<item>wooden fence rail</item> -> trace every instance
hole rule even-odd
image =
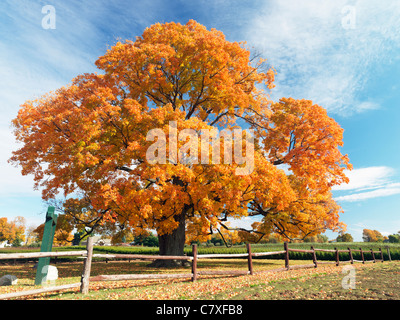
[[[0,254],[0,260],[22,259],[28,259],[46,257],[52,257],[73,256],[86,256],[87,252],[86,250],[82,250],[80,251],[75,251],[53,252],[36,252],[22,253]]]
[[[96,258],[117,259],[130,259],[151,260],[186,260],[190,261],[193,260],[193,256],[170,256],[150,255],[149,255],[127,254],[93,254],[93,257]]]
[[[9,254],[0,254],[0,260],[17,259],[26,259],[46,257],[82,256],[84,259],[81,282],[77,283],[50,287],[43,287],[38,289],[4,294],[0,295],[0,300],[38,294],[47,292],[58,291],[79,287],[81,293],[87,294],[89,290],[89,283],[93,281],[147,280],[152,279],[175,279],[186,278],[196,282],[199,275],[252,275],[267,272],[275,272],[303,268],[316,268],[320,264],[338,264],[359,262],[363,263],[370,262],[384,261],[383,253],[381,247],[378,251],[363,251],[362,248],[356,249],[322,249],[311,247],[311,250],[290,248],[287,242],[284,243],[284,251],[260,252],[252,253],[250,244],[247,244],[247,253],[239,254],[198,254],[197,245],[192,245],[192,256],[170,256],[131,254],[93,254],[93,238],[88,237],[86,250],[76,251],[54,252],[17,253]],[[191,261],[192,267],[191,273],[166,274],[136,274],[104,275],[90,276],[92,260],[92,258],[121,259],[158,260],[182,260]],[[197,263],[199,259],[227,259],[229,258],[246,258],[248,262],[248,270],[198,270]],[[271,256],[269,255],[284,255],[285,267],[274,269],[255,272],[253,264],[253,257]],[[313,262],[312,264],[297,265],[290,266],[290,252],[311,253]],[[316,252],[328,252],[335,253],[335,261],[325,261],[317,260]],[[339,253],[348,253],[350,260],[342,261],[339,258]],[[354,252],[359,252],[362,260],[356,260],[352,257]],[[365,260],[364,253],[369,252],[372,256],[372,260]],[[387,247],[388,260],[392,262],[389,247]],[[380,254],[380,259],[375,258],[375,254]]]

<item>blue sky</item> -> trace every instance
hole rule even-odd
[[[11,132],[10,121],[16,116],[20,104],[69,83],[77,74],[96,71],[94,61],[119,39],[134,39],[153,23],[174,21],[185,23],[191,18],[210,28],[221,30],[230,41],[247,41],[249,47],[260,52],[277,71],[276,87],[271,93],[272,98],[289,97],[310,99],[326,108],[331,116],[345,129],[343,153],[347,153],[355,169],[349,173],[350,184],[334,188],[334,195],[345,211],[341,218],[356,241],[361,241],[363,228],[379,230],[384,236],[400,231],[400,144],[400,4],[397,0],[379,2],[372,0],[347,1],[343,0],[228,1],[221,0],[207,1],[104,1],[70,1],[4,0],[0,2],[0,188],[0,216],[11,218],[20,215],[27,219],[27,226],[43,223],[46,209],[41,200],[39,191],[33,191],[32,177],[22,177],[19,170],[9,165],[6,161],[17,147]],[[46,5],[52,5],[56,11],[56,29],[44,29],[41,22],[46,16],[41,9]],[[330,238],[337,236],[328,232]]]

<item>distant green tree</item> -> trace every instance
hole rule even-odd
[[[15,247],[20,247],[22,244],[22,240],[20,238],[16,238],[12,243],[12,246]]]
[[[311,243],[316,242],[316,237],[308,237],[303,240],[305,243]]]
[[[80,244],[81,238],[83,232],[78,232],[74,233],[74,238],[72,242],[73,247],[74,246],[78,246]]]
[[[388,236],[390,244],[391,243],[400,243],[400,234],[393,234]]]
[[[336,240],[338,242],[353,242],[354,240],[352,236],[350,235],[352,234],[347,233],[343,233],[339,235]]]
[[[217,236],[213,236],[211,239],[211,243],[215,246],[220,246],[224,245],[224,243],[222,239],[221,238]]]
[[[328,236],[320,234],[318,235],[317,236],[317,242],[320,243],[327,243],[329,239],[328,240]]]
[[[158,237],[157,237],[152,234],[148,234],[150,235],[140,235],[135,237],[134,239],[134,243],[137,245],[141,245],[151,247],[158,247],[159,245]]]

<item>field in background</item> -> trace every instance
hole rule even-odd
[[[400,260],[400,244],[368,242],[350,242],[348,243],[290,243],[288,248],[305,249],[310,249],[311,246],[322,249],[332,249],[336,248],[340,250],[346,250],[347,248],[356,249],[363,248],[365,260],[371,260],[372,257],[368,250],[372,249],[375,251],[382,249],[385,261],[389,259],[386,248],[389,247],[392,260]],[[159,253],[159,249],[155,247],[127,246],[94,246],[94,253],[103,253],[118,254],[116,253],[147,254],[153,255]],[[198,254],[229,254],[246,253],[246,245],[239,245],[228,248],[223,246],[213,246],[207,247],[202,245],[198,247]],[[283,250],[283,243],[275,244],[251,244],[252,253],[262,252],[279,251]],[[0,253],[29,252],[40,251],[40,248],[28,248],[18,247],[14,248],[0,248]],[[290,252],[290,260],[312,260],[311,253]],[[335,252],[317,252],[317,260],[335,260]],[[85,250],[86,246],[70,246],[68,247],[53,247],[53,251]],[[260,259],[283,259],[283,254],[279,255],[272,255]],[[75,261],[78,259],[71,257],[60,257],[56,261]],[[349,255],[346,253],[339,253],[340,260],[349,260]],[[185,246],[185,254],[192,255],[192,250],[191,246]],[[353,257],[356,261],[361,259],[360,252],[354,252]]]

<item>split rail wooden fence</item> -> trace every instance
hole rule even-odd
[[[87,246],[86,250],[78,251],[51,252],[18,253],[8,254],[0,254],[0,260],[19,259],[28,259],[44,257],[81,256],[85,258],[84,260],[81,281],[77,283],[49,287],[45,287],[37,289],[4,294],[0,294],[0,300],[51,292],[55,292],[68,289],[80,287],[80,293],[87,294],[89,291],[89,283],[95,281],[145,280],[154,279],[173,279],[186,278],[195,281],[202,275],[252,275],[267,272],[275,272],[303,268],[317,268],[319,264],[336,264],[336,266],[345,263],[350,263],[359,262],[364,263],[381,261],[384,262],[383,252],[380,247],[378,251],[347,248],[347,250],[329,249],[320,249],[312,247],[310,250],[289,248],[288,243],[284,243],[284,250],[280,251],[252,253],[250,244],[247,244],[247,253],[239,254],[203,254],[199,255],[197,252],[197,245],[192,245],[192,256],[171,256],[128,254],[93,254],[93,238],[88,238]],[[90,276],[92,260],[92,258],[121,259],[160,260],[180,260],[191,261],[192,268],[190,273],[164,274],[131,274]],[[244,258],[248,260],[248,270],[198,270],[197,263],[199,259],[231,259],[233,258]],[[259,271],[254,271],[253,264],[253,257],[260,257],[283,254],[285,263],[285,267],[275,269]],[[312,256],[313,264],[290,265],[290,252],[310,253]],[[317,260],[316,252],[335,252],[335,261],[325,261]],[[349,260],[344,261],[340,261],[339,257],[339,253],[349,253]],[[357,260],[353,259],[353,252],[360,252],[361,260]],[[372,255],[372,260],[365,260],[363,254],[367,252]],[[390,251],[387,246],[387,253],[390,262],[391,260]],[[379,259],[376,258],[375,254],[379,255]]]

